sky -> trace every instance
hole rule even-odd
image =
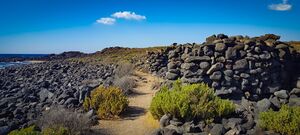
[[[295,40],[300,40],[300,0],[0,0],[0,53],[4,54],[13,53],[41,54],[58,53],[66,51],[79,51],[90,53],[98,51],[106,47],[116,46],[129,47],[143,47],[167,45],[174,43],[200,43],[204,42],[206,37],[214,34],[223,33],[231,36],[236,35],[240,35],[259,36],[268,33],[272,33],[280,35],[282,40],[286,41]]]

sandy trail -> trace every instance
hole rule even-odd
[[[151,103],[152,98],[154,95],[156,91],[151,88],[155,82],[158,78],[155,77],[149,74],[140,72],[136,72],[134,76],[133,76],[137,81],[137,86],[134,90],[134,94],[129,95],[129,107],[125,114],[121,116],[121,118],[117,120],[100,120],[98,128],[102,133],[110,135],[146,135],[151,133],[154,129],[158,127],[158,124],[150,120],[149,119],[149,114],[148,110]]]

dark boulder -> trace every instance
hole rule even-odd
[[[236,61],[234,65],[233,64],[233,69],[236,70],[243,70],[247,68],[248,68],[248,61],[246,59],[242,59],[237,61]]]
[[[300,106],[300,97],[296,98],[290,98],[289,101],[288,105],[291,106]]]
[[[211,130],[210,129],[210,134],[213,135],[223,135],[225,132],[226,131],[223,125],[221,124],[215,124]]]
[[[213,72],[210,76],[210,79],[214,81],[217,81],[221,79],[222,77],[222,73],[219,71],[215,71],[217,72]]]
[[[219,52],[222,52],[226,50],[226,45],[223,43],[217,43],[215,46],[215,50]]]
[[[211,68],[207,71],[207,75],[208,73],[209,75],[218,70],[222,69],[224,66],[222,63],[217,63],[211,66]]]
[[[274,92],[274,95],[279,98],[283,99],[287,99],[289,95],[288,94],[286,90],[282,90]]]
[[[174,73],[168,72],[167,71],[166,77],[167,79],[172,80],[176,80],[179,76],[179,75]]]
[[[0,135],[4,135],[9,133],[10,129],[8,126],[1,126],[0,129]]]
[[[270,108],[271,104],[271,102],[267,99],[265,98],[257,102],[257,108],[259,112],[264,112],[268,110]]]
[[[165,127],[169,125],[170,124],[171,116],[166,114],[162,116],[159,122],[160,123],[160,127]]]

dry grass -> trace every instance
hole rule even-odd
[[[113,85],[118,87],[126,94],[130,94],[133,89],[136,85],[136,84],[135,80],[131,77],[133,75],[134,71],[134,65],[127,63],[121,63],[117,68],[115,72],[114,81],[113,80]]]
[[[75,60],[84,62],[88,62],[94,64],[102,63],[106,64],[125,63],[127,62],[132,63],[136,62],[142,58],[146,56],[147,52],[156,52],[166,48],[167,47],[158,47],[140,48],[128,48],[115,47],[111,48],[107,48],[93,54],[89,56],[81,58],[69,59],[71,60]]]
[[[133,74],[134,70],[134,65],[133,65],[129,63],[120,63],[115,72],[115,76],[119,78],[126,76],[129,76]]]
[[[75,135],[76,134],[81,134],[90,129],[91,125],[92,126],[90,118],[86,115],[77,113],[73,111],[65,109],[61,107],[54,107],[49,110],[45,111],[42,116],[41,116],[37,122],[37,124],[42,130],[47,129],[52,129],[65,128],[68,130],[69,134]]]
[[[292,47],[298,52],[300,52],[300,41],[292,41],[288,43],[291,44]]]
[[[134,79],[129,76],[128,77],[127,75],[122,77],[118,78],[120,77],[115,77],[114,82],[113,80],[113,85],[118,87],[124,92],[122,93],[129,94],[132,92],[132,91],[135,86],[136,88],[136,83]]]
[[[148,124],[154,128],[159,128],[160,127],[159,122],[159,121],[154,119],[154,118],[150,112],[147,112],[146,115],[146,120]]]

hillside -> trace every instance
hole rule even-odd
[[[300,41],[291,41],[289,42],[288,42],[296,51],[300,52]]]
[[[86,57],[77,58],[71,59],[69,60],[76,60],[84,62],[93,63],[95,64],[100,63],[112,64],[128,62],[133,63],[141,60],[144,59],[147,54],[147,52],[159,52],[167,48],[165,47],[159,47],[139,48],[132,48],[114,47],[109,47],[111,48],[106,48],[100,51],[90,54]]]

